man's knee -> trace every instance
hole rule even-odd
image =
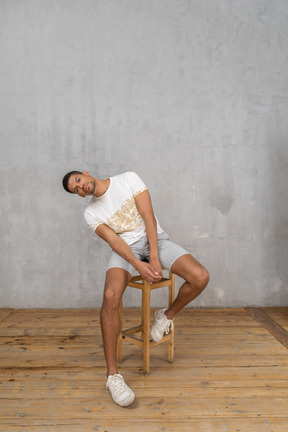
[[[204,290],[207,285],[209,281],[210,277],[209,273],[206,268],[201,265],[195,269],[195,267],[191,272],[187,281],[190,285],[196,287],[200,292]]]
[[[106,276],[104,292],[103,297],[103,307],[110,309],[114,309],[118,308],[124,291],[128,283],[131,278],[130,274],[122,269],[118,268],[112,268],[107,271]]]
[[[123,293],[122,287],[116,287],[113,283],[109,283],[111,284],[105,286],[105,288],[103,296],[103,306],[108,308],[111,309],[115,309],[119,307],[120,302],[122,295],[122,291]]]

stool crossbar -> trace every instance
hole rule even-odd
[[[168,362],[174,362],[174,325],[168,334],[164,336],[160,342],[156,343],[150,338],[150,294],[152,290],[164,287],[169,287],[168,305],[170,306],[173,303],[175,295],[175,275],[170,271],[168,279],[163,277],[158,283],[150,283],[146,281],[140,276],[134,276],[128,284],[128,287],[134,288],[142,290],[141,319],[141,325],[124,330],[123,329],[123,295],[121,300],[119,309],[120,319],[120,332],[117,343],[117,359],[120,363],[122,360],[122,341],[124,340],[142,349],[143,355],[143,372],[146,376],[150,371],[150,350],[154,347],[164,342],[168,342]],[[136,333],[141,333],[141,337],[136,337]]]

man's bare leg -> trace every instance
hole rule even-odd
[[[209,274],[207,270],[194,258],[190,255],[186,254],[177,259],[172,266],[171,271],[185,280],[184,284],[180,288],[178,295],[172,304],[169,308],[165,313],[168,319],[173,319],[176,314],[185,306],[197,297],[204,289],[207,285],[209,281]]]
[[[107,271],[103,298],[103,302],[100,315],[102,334],[104,346],[104,352],[107,365],[107,376],[118,373],[116,361],[117,344],[117,340],[120,330],[119,304],[120,304],[121,297],[131,277],[130,273],[123,269],[119,268],[112,268]]]

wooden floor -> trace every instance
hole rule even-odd
[[[288,432],[288,308],[268,308],[264,309],[184,309],[175,320],[175,363],[169,364],[167,360],[167,345],[163,344],[154,348],[151,354],[151,374],[145,377],[141,374],[142,360],[140,349],[124,343],[124,360],[119,369],[136,394],[136,400],[129,408],[121,408],[113,403],[109,392],[105,387],[105,369],[99,323],[99,310],[0,310],[1,367],[0,374],[0,431],[67,432],[113,431],[142,432],[176,431],[185,432]],[[129,326],[137,324],[138,310],[130,309],[125,311],[125,318]]]

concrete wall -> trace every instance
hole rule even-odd
[[[288,70],[288,0],[0,0],[0,65],[1,167],[0,171],[1,217],[1,307],[100,307],[106,264],[110,248],[89,230],[82,214],[88,201],[65,193],[61,185],[62,176],[72,169],[89,170],[95,177],[104,178],[129,170],[137,171],[150,188],[156,215],[171,238],[186,248],[210,270],[211,282],[205,292],[194,302],[194,306],[279,306],[288,304],[287,275],[288,206],[287,202]],[[126,294],[126,305],[139,305],[139,293]],[[162,294],[153,293],[153,304],[162,305]]]

